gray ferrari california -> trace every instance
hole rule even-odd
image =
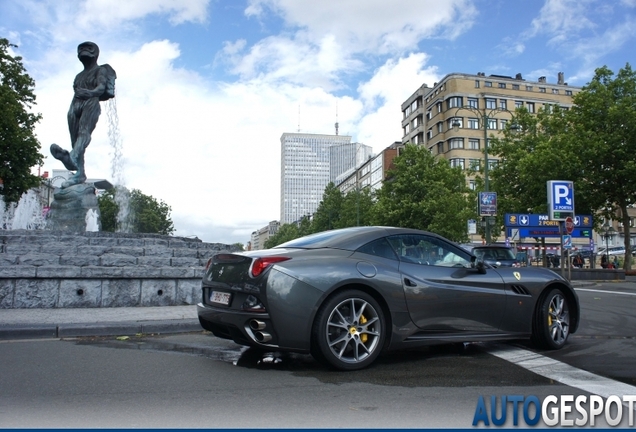
[[[534,267],[491,267],[458,245],[436,234],[419,230],[389,227],[355,227],[322,232],[293,240],[271,249],[246,252],[217,254],[208,261],[202,283],[202,301],[198,305],[198,316],[202,327],[218,337],[231,339],[237,343],[267,350],[309,353],[325,364],[343,370],[355,370],[369,366],[382,351],[432,344],[530,338],[537,347],[545,349],[560,349],[577,329],[580,317],[578,297],[569,282],[549,269]]]

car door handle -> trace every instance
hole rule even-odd
[[[412,281],[408,278],[404,278],[404,284],[407,286],[411,287],[415,287],[418,285]]]

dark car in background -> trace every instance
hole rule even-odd
[[[523,263],[517,258],[517,255],[512,248],[504,245],[482,245],[478,246],[463,246],[479,259],[493,267],[521,267]]]
[[[578,326],[580,313],[577,295],[569,282],[553,271],[543,268],[491,267],[455,243],[433,233],[411,229],[388,227],[354,227],[317,233],[290,241],[270,249],[244,252],[216,254],[208,261],[202,281],[202,296],[197,308],[200,325],[217,336],[262,350],[310,353],[321,363],[343,370],[355,370],[370,366],[382,351],[438,344],[530,338],[539,348],[560,349]]]

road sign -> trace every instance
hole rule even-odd
[[[567,217],[565,221],[565,227],[567,234],[572,234],[575,225],[572,217]]]
[[[547,181],[547,186],[548,206],[550,219],[563,221],[568,217],[573,217],[575,212],[574,201],[574,190],[572,181],[556,180]]]
[[[497,196],[496,192],[479,192],[479,212],[480,216],[495,216],[497,213]]]
[[[572,236],[568,235],[564,235],[563,238],[563,248],[566,249],[570,249],[573,247],[572,242]]]

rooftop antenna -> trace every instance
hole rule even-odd
[[[336,100],[336,114],[335,131],[335,135],[337,136],[339,132],[338,114],[338,104]]]

